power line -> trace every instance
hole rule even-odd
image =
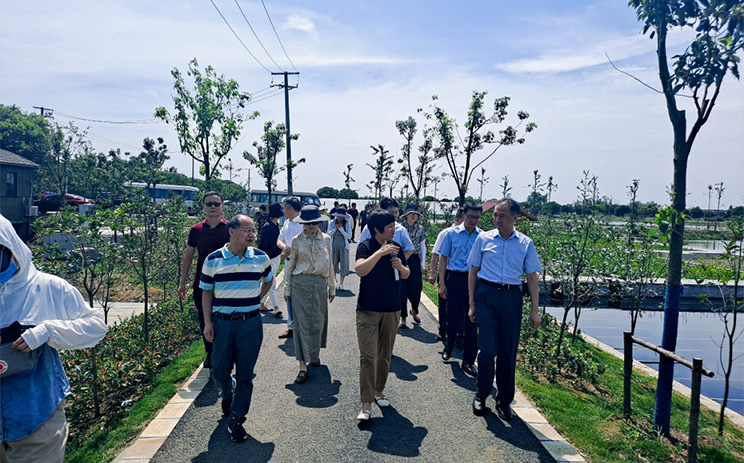
[[[245,44],[240,38],[235,31],[231,26],[213,0],[210,1],[221,17],[233,34],[245,49],[261,67],[271,74],[271,71],[265,66],[257,58],[248,48]]]
[[[117,147],[129,148],[129,149],[141,151],[143,149],[141,146],[139,147],[122,142],[111,139],[100,135],[94,134],[90,132],[84,132],[83,136],[91,139],[100,143],[104,143],[113,145]]]
[[[124,121],[119,121],[101,120],[85,118],[68,114],[59,111],[55,111],[54,115],[63,117],[65,118],[79,120],[89,122],[111,124],[155,124],[164,123],[164,121],[157,119],[134,120]]]
[[[263,6],[268,18],[272,28],[273,29],[277,39],[284,53],[291,65],[294,70],[297,71],[297,69],[294,65],[292,61],[289,57],[285,48],[277,32],[273,22],[271,18],[264,2],[264,0],[260,0]]]
[[[248,25],[252,32],[254,36],[265,52],[270,59],[279,69],[283,71],[283,68],[275,61],[266,48],[260,39],[250,23],[237,0],[234,0],[244,19]]]
[[[283,93],[283,90],[279,89],[271,93],[268,93],[259,97],[260,98],[252,99],[246,104],[253,104],[279,95]]]

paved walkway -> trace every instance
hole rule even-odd
[[[196,463],[231,461],[269,462],[392,462],[405,461],[428,462],[529,462],[584,461],[571,446],[566,444],[538,412],[519,394],[513,406],[518,417],[510,423],[503,422],[491,411],[483,417],[475,417],[470,409],[476,382],[459,369],[460,352],[456,350],[450,362],[442,362],[440,355],[443,346],[435,340],[436,329],[435,308],[427,298],[428,310],[422,310],[423,325],[400,331],[396,342],[389,380],[385,392],[393,405],[383,410],[374,405],[370,422],[359,426],[355,418],[359,410],[358,353],[355,325],[355,309],[359,278],[350,274],[345,283],[346,288],[329,307],[329,347],[321,351],[321,367],[310,367],[310,379],[300,386],[293,383],[298,370],[292,341],[276,338],[286,327],[283,319],[263,314],[264,339],[256,370],[253,402],[245,424],[250,439],[240,444],[231,443],[221,412],[217,389],[207,376],[208,371],[199,369],[147,429],[135,444],[120,454],[115,462]],[[488,403],[489,409],[495,406],[492,397]]]

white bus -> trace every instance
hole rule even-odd
[[[182,197],[187,207],[189,215],[195,211],[193,207],[199,195],[199,189],[191,186],[160,184],[156,184],[154,194],[153,193],[153,188],[144,183],[138,182],[130,182],[124,185],[125,189],[130,189],[137,188],[145,190],[145,194],[159,204],[163,204],[167,199],[174,196],[178,196]]]

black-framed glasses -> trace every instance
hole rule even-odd
[[[476,216],[468,214],[466,214],[466,216],[468,219],[475,220],[480,220],[481,216]]]
[[[222,205],[222,203],[220,202],[206,202],[203,204],[207,207],[218,207]]]

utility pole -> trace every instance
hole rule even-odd
[[[293,196],[292,173],[291,146],[290,115],[289,108],[289,90],[292,88],[297,88],[297,86],[289,86],[288,81],[288,75],[299,75],[299,72],[271,72],[272,75],[284,75],[284,84],[272,84],[271,87],[277,86],[284,88],[285,98],[285,110],[286,132],[287,164],[287,180],[288,184],[287,189],[289,196]]]
[[[40,115],[43,117],[52,118],[52,117],[54,110],[49,108],[34,106],[32,108],[40,110]]]

